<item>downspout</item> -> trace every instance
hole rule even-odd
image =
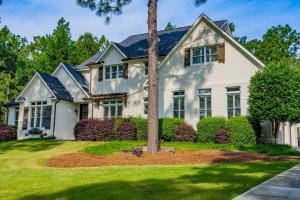
[[[58,103],[62,100],[58,99],[59,100],[55,102],[54,107],[54,115],[53,128],[53,137],[55,137],[55,133],[56,121],[56,113],[57,103]]]

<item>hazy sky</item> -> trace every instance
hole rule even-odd
[[[106,25],[103,18],[98,17],[88,9],[84,9],[76,5],[76,0],[3,0],[3,3],[0,7],[1,26],[6,25],[11,29],[13,33],[27,37],[30,41],[33,36],[44,35],[53,31],[59,18],[63,17],[70,22],[73,38],[77,39],[79,35],[85,32],[91,32],[98,37],[103,34],[113,41],[118,42],[130,35],[135,34],[142,33],[147,31],[147,0],[135,0],[125,8],[122,15],[113,17],[110,24]],[[208,0],[208,3],[200,7],[194,7],[193,0],[159,0],[158,7],[159,11],[158,18],[159,29],[163,29],[169,21],[179,27],[184,26],[191,25],[203,11],[213,20],[227,19],[236,24],[236,35],[242,36],[246,35],[249,39],[260,38],[265,31],[273,25],[284,24],[289,24],[300,32],[300,0]]]

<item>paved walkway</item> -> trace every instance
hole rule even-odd
[[[300,200],[300,164],[280,174],[261,184],[255,187],[235,198],[233,199],[236,200]]]

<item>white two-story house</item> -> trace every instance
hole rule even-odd
[[[78,120],[89,118],[103,118],[115,116],[130,117],[147,117],[148,100],[147,83],[148,70],[147,59],[147,33],[130,36],[119,43],[111,42],[104,52],[98,53],[77,67],[73,67],[63,63],[59,65],[52,75],[37,73],[14,102],[8,105],[9,109],[9,123],[18,125],[18,139],[29,138],[28,131],[35,127],[42,129],[47,136],[54,135],[57,139],[74,140],[73,129]],[[160,39],[159,50],[159,118],[174,117],[182,118],[195,128],[198,121],[209,116],[223,116],[228,118],[241,115],[247,115],[248,86],[251,76],[265,65],[233,39],[229,28],[229,24],[227,20],[213,21],[203,13],[192,26],[183,27],[168,31],[159,31],[158,35]],[[286,143],[283,138],[282,143]]]

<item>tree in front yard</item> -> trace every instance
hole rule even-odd
[[[249,111],[252,118],[259,120],[270,120],[272,123],[272,131],[273,137],[277,138],[280,124],[288,121],[291,122],[299,122],[300,120],[300,66],[296,67],[294,63],[292,65],[290,60],[286,60],[278,64],[272,64],[266,67],[262,70],[258,72],[251,78],[249,90],[250,93],[249,98]]]
[[[157,4],[158,0],[148,0],[148,48],[148,55],[149,77],[148,104],[149,109],[148,114],[148,152],[154,153],[158,151],[159,146],[158,133],[158,54],[159,38],[157,34]],[[106,16],[106,22],[108,22],[112,14],[121,14],[123,7],[131,3],[133,0],[76,0],[79,5],[90,9],[95,12],[95,9],[98,16]],[[208,0],[194,0],[195,5],[199,6]]]

